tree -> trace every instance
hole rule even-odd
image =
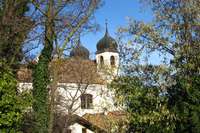
[[[70,41],[74,35],[74,34],[78,32],[88,20],[98,5],[98,1],[94,0],[86,1],[56,1],[52,0],[46,1],[40,1],[32,0],[32,3],[36,10],[38,10],[43,19],[39,18],[42,23],[45,19],[45,25],[41,25],[44,27],[44,47],[41,52],[38,63],[35,66],[33,70],[33,96],[34,100],[33,105],[35,120],[35,132],[42,132],[44,133],[52,131],[52,122],[51,122],[53,115],[49,115],[49,105],[48,103],[49,99],[49,95],[48,87],[50,84],[50,79],[48,66],[52,58],[54,44],[58,48],[59,46],[60,50],[56,49],[58,56],[61,57],[66,46]],[[64,37],[64,40],[62,44],[58,44],[58,40],[60,43]],[[50,111],[52,107],[51,106],[52,104],[50,104]]]
[[[148,3],[150,6],[155,17],[155,21],[150,24],[130,19],[128,27],[119,29],[120,34],[120,38],[125,36],[129,38],[129,44],[123,47],[122,51],[127,53],[122,56],[124,60],[124,74],[132,77],[137,76],[143,83],[138,86],[142,87],[148,83],[148,88],[155,86],[160,94],[154,97],[160,98],[154,102],[155,105],[161,97],[166,98],[164,105],[160,106],[166,108],[170,115],[175,116],[168,120],[169,125],[164,129],[163,126],[159,127],[161,132],[168,127],[173,132],[199,132],[200,119],[198,115],[200,107],[199,105],[200,91],[198,87],[199,83],[199,60],[200,56],[199,34],[200,23],[199,22],[199,0],[155,0],[157,1],[149,0]],[[144,64],[148,64],[148,59],[152,52],[161,54],[165,58],[163,63],[165,67],[165,71],[160,71],[163,65],[159,65],[151,74],[147,73],[146,69],[142,69]],[[155,75],[154,80],[149,80],[149,76],[151,76]],[[133,106],[127,106],[127,108],[132,109],[136,107],[135,105]],[[146,108],[143,105],[137,110]],[[145,61],[141,61],[141,57],[145,57]],[[140,101],[146,97],[142,96],[139,100]],[[125,88],[129,88],[129,86],[125,86]],[[127,83],[126,79],[124,83]],[[130,94],[135,97],[134,94]],[[149,106],[147,109],[151,109]],[[165,116],[161,113],[160,115]]]
[[[49,0],[47,3],[48,6],[47,7],[45,25],[45,32],[44,47],[39,58],[39,59],[38,63],[34,66],[33,71],[33,97],[34,101],[33,102],[33,106],[35,122],[34,132],[37,133],[47,133],[48,131],[48,122],[49,118],[48,103],[48,90],[47,86],[50,82],[49,73],[48,69],[48,65],[51,60],[51,55],[53,50],[54,36],[54,23],[52,14],[53,12],[53,6],[54,2],[51,0]]]
[[[13,0],[4,0],[6,1],[1,1],[0,14],[0,46],[1,44],[0,50],[1,62],[2,60],[7,63],[7,65],[11,66],[15,72],[19,65],[19,64],[23,57],[23,53],[22,49],[23,47],[23,43],[27,37],[27,33],[31,30],[33,23],[30,19],[31,18],[26,17],[25,14],[29,10],[28,5],[28,0],[17,1]]]
[[[157,74],[155,72],[156,66],[142,66],[147,70],[143,71],[149,74],[149,76],[148,77],[146,73],[146,77],[130,75],[129,76],[125,75],[118,78],[113,81],[112,82],[110,88],[114,88],[116,99],[118,106],[122,106],[128,113],[129,123],[128,127],[128,132],[170,132],[173,130],[174,126],[172,122],[172,121],[175,117],[174,114],[170,113],[168,108],[167,107],[167,97],[163,95],[160,95],[163,93],[161,89],[157,85],[152,83],[154,78],[156,78]]]
[[[17,81],[14,74],[11,72],[14,71],[4,64],[0,64],[2,65],[0,73],[0,132],[7,132],[11,133],[18,132],[20,127],[21,121],[26,108],[31,106],[31,102],[32,100],[28,92],[19,93],[17,90]]]
[[[95,63],[91,61],[86,59],[82,59],[81,57],[72,57],[68,59],[56,59],[50,64],[51,76],[55,79],[52,81],[56,82],[56,84],[54,92],[54,108],[53,110],[54,114],[59,114],[61,113],[64,117],[65,118],[64,127],[62,127],[63,132],[66,132],[66,129],[72,124],[69,122],[73,121],[73,120],[72,116],[78,112],[76,111],[80,111],[81,105],[80,100],[82,95],[86,94],[91,91],[91,86],[94,84],[103,82],[100,78],[98,74],[97,75],[96,67]],[[90,107],[92,108],[92,103]]]
[[[26,38],[26,33],[31,29],[32,21],[27,17],[25,17],[25,14],[28,10],[28,1],[26,0],[17,1],[13,0],[5,0],[0,2],[0,57],[1,55],[0,64],[0,132],[17,132],[19,128],[25,109],[30,106],[31,98],[29,94],[25,92],[19,94],[17,87],[17,80],[16,71],[18,67],[23,56],[22,51],[23,43]]]

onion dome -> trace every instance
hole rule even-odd
[[[97,46],[97,52],[95,53],[110,52],[118,52],[117,48],[118,46],[116,40],[111,37],[110,36],[108,32],[107,26],[107,22],[106,25],[106,31],[104,37],[98,41]]]
[[[83,46],[82,46],[79,38],[78,44],[74,47],[70,53],[70,57],[78,57],[84,59],[89,59],[89,50]]]

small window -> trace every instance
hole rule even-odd
[[[111,56],[110,59],[111,66],[115,66],[115,57],[113,56]]]
[[[82,128],[82,133],[87,133],[87,129],[86,128]]]
[[[81,97],[81,108],[84,109],[91,109],[93,106],[93,96],[90,94],[83,94]]]
[[[100,66],[102,67],[104,65],[104,61],[103,56],[100,56]]]

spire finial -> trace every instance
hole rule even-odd
[[[105,19],[106,30],[106,34],[108,34],[108,19]]]
[[[109,20],[105,19],[106,28],[107,30],[108,21]]]

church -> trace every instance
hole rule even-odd
[[[119,67],[119,58],[118,45],[116,41],[109,34],[108,29],[106,24],[106,30],[103,38],[99,40],[96,46],[97,49],[95,61],[89,58],[90,54],[89,50],[82,45],[80,39],[73,49],[70,52],[69,59],[62,59],[58,64],[57,59],[53,59],[49,67],[51,71],[51,75],[56,77],[57,84],[55,92],[55,105],[57,114],[59,114],[55,119],[54,129],[55,133],[59,133],[63,132],[63,128],[68,128],[65,129],[66,133],[97,133],[117,132],[118,128],[122,129],[122,119],[125,119],[125,114],[120,109],[116,107],[115,102],[114,94],[112,90],[107,85],[117,76]],[[22,90],[32,89],[31,76],[31,71],[25,67],[22,67],[18,73],[18,77],[20,81],[19,88]]]

